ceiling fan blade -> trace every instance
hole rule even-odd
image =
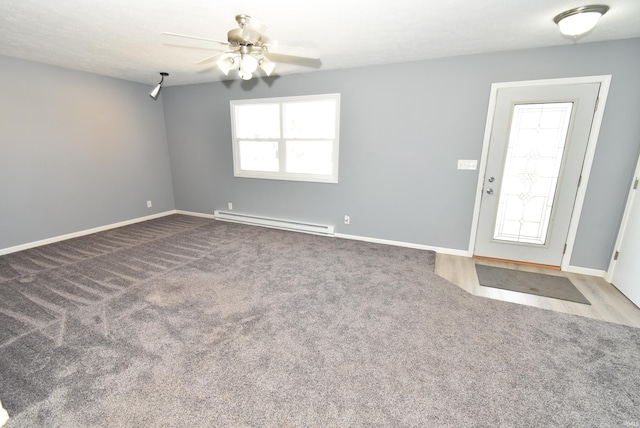
[[[312,59],[320,59],[320,53],[317,48],[309,47],[298,47],[281,45],[277,43],[267,45],[267,49],[268,53],[273,54]]]
[[[218,43],[224,45],[229,45],[229,43],[225,41],[221,41],[213,39],[199,37],[181,34],[168,32],[163,32],[160,34],[166,35],[185,38],[199,40],[213,42]]]
[[[226,55],[226,52],[222,52],[212,56],[210,56],[201,60],[195,63],[198,64],[206,64],[206,63],[214,61],[218,59],[224,55]]]
[[[313,68],[317,68],[321,67],[322,61],[318,58],[309,58],[296,56],[292,56],[279,54],[273,54],[269,51],[269,59],[276,63],[285,63],[293,65],[306,67]]]
[[[174,43],[164,43],[163,45],[165,46],[181,48],[196,50],[203,51],[213,51],[222,52],[226,50],[228,48],[224,47],[210,47],[196,46],[184,44]]]

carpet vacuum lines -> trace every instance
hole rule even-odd
[[[0,317],[9,340],[0,345],[0,400],[11,416],[8,427],[138,427],[142,426],[241,427],[414,427],[634,426],[640,418],[640,329],[473,296],[433,273],[435,256],[434,252],[288,232],[176,215],[122,228],[113,235],[102,232],[80,241],[65,241],[65,246],[46,248],[48,269],[32,262],[35,252],[0,257]],[[67,258],[50,267],[58,248],[64,248]]]

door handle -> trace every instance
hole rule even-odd
[[[493,194],[493,190],[494,189],[490,188],[486,190],[486,192],[488,195],[492,195]]]

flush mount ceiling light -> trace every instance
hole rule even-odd
[[[164,72],[160,72],[161,78],[160,82],[157,85],[149,94],[155,101],[158,97],[163,83],[164,77],[169,75],[168,73]]]
[[[569,37],[576,38],[592,30],[598,22],[601,16],[605,14],[609,9],[609,7],[605,5],[590,5],[588,6],[583,6],[568,10],[557,15],[553,20],[559,27],[560,32],[564,35]]]

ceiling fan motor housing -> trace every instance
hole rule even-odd
[[[227,34],[228,42],[232,45],[252,45],[259,46],[261,43],[261,35],[256,31],[246,28],[238,28],[230,30]]]

